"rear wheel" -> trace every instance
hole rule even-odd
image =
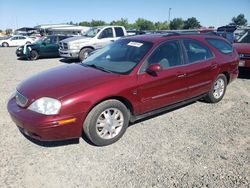
[[[93,50],[94,49],[88,48],[84,48],[80,51],[79,56],[79,60],[82,61],[86,59]]]
[[[2,45],[4,47],[9,47],[9,44],[7,42],[3,42]]]
[[[37,51],[36,50],[32,50],[30,53],[30,59],[33,60],[37,60],[39,57],[39,55]]]
[[[225,75],[224,74],[220,74],[216,79],[213,84],[212,88],[211,89],[205,98],[206,101],[212,103],[216,103],[218,102],[223,98],[226,91],[227,84],[227,80]]]
[[[115,142],[120,139],[126,130],[127,127],[129,123],[129,112],[127,108],[124,104],[117,100],[108,100],[99,104],[92,109],[88,115],[85,121],[83,126],[85,135],[89,138],[92,143],[98,146],[103,146],[111,144]]]

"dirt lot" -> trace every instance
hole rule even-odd
[[[36,61],[27,61],[17,60],[15,54],[15,48],[0,48],[0,95],[0,112],[1,116],[0,123],[0,187],[79,187],[136,187],[140,188],[151,187],[250,187],[250,71],[244,71],[239,79],[230,85],[223,100],[217,104],[209,104],[202,102],[197,102],[150,119],[139,122],[128,128],[124,136],[115,144],[105,147],[97,147],[93,146],[82,139],[62,142],[35,142],[24,137],[18,130],[10,118],[6,109],[8,97],[14,92],[17,84],[28,77],[38,72],[57,66],[63,65],[59,58],[49,59],[43,59]]]

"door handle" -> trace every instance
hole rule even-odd
[[[211,67],[212,69],[216,69],[217,68],[217,64],[212,64]]]
[[[181,78],[186,77],[186,73],[181,74],[177,75],[178,78]]]

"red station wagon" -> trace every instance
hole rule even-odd
[[[239,61],[238,54],[228,42],[220,37],[207,35],[198,35],[171,33],[163,35],[143,35],[124,38],[117,41],[96,52],[80,64],[64,65],[41,73],[21,83],[17,88],[15,95],[8,101],[8,110],[12,119],[23,133],[38,140],[62,140],[81,137],[83,133],[88,137],[93,144],[102,146],[114,143],[123,135],[129,123],[185,104],[192,101],[202,98],[211,103],[219,102],[223,98],[228,84],[238,77],[238,65]]]

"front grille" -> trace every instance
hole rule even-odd
[[[250,59],[250,54],[239,54],[240,59]]]
[[[67,51],[68,47],[67,43],[60,42],[59,47],[60,45],[60,49],[66,49]]]
[[[26,106],[28,103],[28,99],[20,93],[17,91],[16,94],[15,98],[16,100],[17,105],[18,105],[22,107],[26,107]]]

